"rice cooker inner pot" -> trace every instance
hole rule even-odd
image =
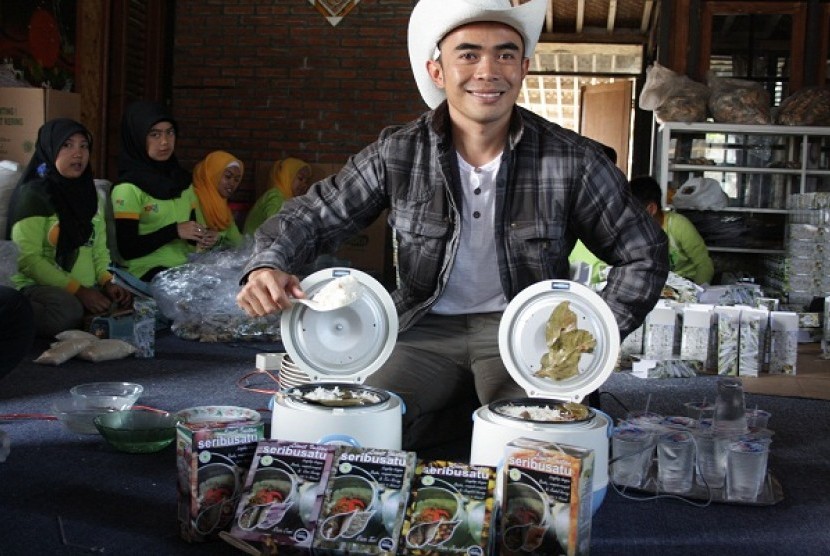
[[[391,396],[387,391],[367,386],[360,386],[346,382],[326,382],[324,383],[312,383],[296,386],[285,392],[287,399],[294,403],[306,406],[312,406],[342,409],[347,410],[379,406],[388,402]],[[338,392],[339,396],[332,396],[328,400],[326,394]]]
[[[541,409],[545,409],[552,410],[563,404],[555,400],[542,398],[516,398],[496,401],[488,404],[488,408],[492,415],[509,420],[513,422],[540,425],[563,426],[589,422],[593,420],[595,416],[595,412],[592,408],[585,406],[588,412],[586,417],[580,419],[564,420],[535,419],[516,414],[520,408]]]

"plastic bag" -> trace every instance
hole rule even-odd
[[[679,74],[655,62],[647,71],[646,82],[639,98],[639,108],[646,110],[653,110],[658,121],[662,123],[668,121],[693,122],[705,121],[707,116],[707,103],[709,91],[706,85],[694,81],[685,75]]]
[[[771,104],[770,97],[766,90],[758,83],[737,79],[720,77],[710,72],[708,79],[710,94],[708,106],[711,114],[715,122],[743,124],[770,124],[772,120],[771,115]]]
[[[72,339],[64,340],[54,343],[38,357],[33,362],[37,364],[52,365],[56,366],[61,364],[77,355],[83,350],[92,344],[101,341],[97,339],[93,340],[83,338],[79,339]]]
[[[94,362],[122,359],[135,353],[136,349],[131,343],[118,339],[99,339],[99,340],[91,342],[77,354],[78,358],[89,361]]]
[[[809,126],[830,126],[830,87],[809,87],[800,90],[786,98],[780,105],[776,114],[776,123],[784,125]]]
[[[709,210],[719,210],[728,206],[728,197],[721,187],[718,181],[711,178],[704,178],[694,177],[689,179],[677,190],[672,199],[672,203],[676,209]]]
[[[185,339],[207,342],[227,342],[241,340],[279,341],[280,318],[278,314],[265,317],[249,317],[236,303],[236,296],[240,289],[239,281],[243,266],[250,257],[253,246],[247,243],[238,249],[206,253],[195,257],[188,263],[165,271],[157,275],[151,282],[152,294],[158,305],[159,312],[172,321],[171,329],[175,334]]]

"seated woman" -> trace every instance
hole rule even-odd
[[[281,161],[276,161],[272,167],[269,177],[270,188],[261,195],[247,215],[244,226],[244,234],[253,235],[262,223],[280,210],[284,202],[293,197],[305,194],[311,185],[311,167],[303,161],[296,158],[287,158]]]
[[[662,193],[659,183],[649,175],[632,178],[630,185],[632,195],[640,201],[646,210],[656,221],[668,236],[669,242],[669,256],[670,270],[683,277],[700,285],[707,284],[712,280],[714,273],[714,266],[704,241],[692,222],[684,216],[673,211],[664,211],[662,205]]]
[[[222,248],[238,246],[242,241],[242,236],[234,220],[228,201],[240,184],[244,171],[244,166],[241,161],[229,153],[220,150],[211,152],[195,166],[193,174],[193,185],[199,201],[199,220],[206,228],[206,236],[199,246],[203,248]]]
[[[118,161],[118,181],[111,193],[118,251],[124,259],[127,270],[133,275],[148,282],[161,271],[184,264],[201,241],[203,247],[210,247],[212,237],[197,220],[198,199],[191,184],[191,174],[180,166],[174,153],[178,128],[174,118],[164,105],[149,101],[136,101],[127,107],[123,117],[121,131],[121,150]]]
[[[81,124],[70,119],[60,118],[49,121],[40,128],[35,152],[14,192],[10,208],[11,238],[19,248],[18,271],[12,278],[12,282],[31,303],[38,336],[51,337],[62,331],[82,326],[84,316],[104,313],[113,306],[128,307],[132,299],[130,293],[113,282],[108,268],[111,263],[107,242],[103,206],[96,191],[89,162],[92,141],[90,132]]]

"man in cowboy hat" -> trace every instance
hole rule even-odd
[[[403,444],[405,449],[421,449],[442,441],[459,426],[446,420],[473,387],[479,404],[526,395],[507,373],[498,349],[498,323],[508,303],[523,289],[542,280],[569,277],[568,255],[577,239],[614,267],[602,296],[611,308],[623,337],[638,327],[657,301],[668,272],[666,236],[628,192],[625,178],[595,143],[515,105],[544,19],[547,0],[532,0],[515,8],[508,0],[420,0],[411,14],[408,33],[409,56],[418,89],[431,110],[409,124],[383,130],[378,140],[350,159],[338,174],[316,183],[306,195],[291,201],[256,233],[256,250],[245,268],[238,304],[250,315],[264,315],[290,307],[289,296],[304,297],[296,276],[290,275],[321,252],[331,251],[387,210],[397,241],[399,286],[392,294],[399,316],[400,334],[389,360],[366,380],[367,384],[399,393],[406,403]],[[462,418],[469,424],[469,409]]]

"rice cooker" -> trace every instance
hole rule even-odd
[[[350,274],[360,282],[361,292],[356,301],[344,307],[329,311],[315,311],[304,305],[296,303],[281,315],[281,333],[286,352],[297,367],[310,377],[310,382],[278,392],[273,399],[271,438],[275,439],[323,444],[333,444],[401,450],[403,402],[396,394],[360,385],[387,360],[396,342],[398,330],[398,318],[393,300],[384,287],[368,274],[349,268],[328,268],[311,274],[300,283],[302,288],[310,299],[330,281]],[[352,392],[363,401],[355,405],[333,405],[329,402],[309,399],[317,392],[326,393],[335,390]]]
[[[526,392],[529,397],[513,400],[498,400],[474,411],[471,456],[471,465],[501,466],[506,444],[519,437],[524,437],[594,449],[593,510],[597,510],[604,498],[608,483],[609,438],[613,422],[609,416],[591,407],[586,419],[569,422],[525,419],[505,410],[510,406],[547,407],[568,402],[578,402],[605,382],[613,370],[619,354],[619,331],[612,312],[605,302],[590,288],[574,282],[559,280],[548,280],[531,285],[516,296],[506,308],[499,327],[499,348],[502,360],[511,376]],[[578,329],[590,332],[596,341],[593,352],[580,354],[577,375],[558,380],[535,375],[542,367],[541,358],[548,350],[545,334],[547,323],[554,309],[564,302],[568,302],[570,310],[576,315]]]

